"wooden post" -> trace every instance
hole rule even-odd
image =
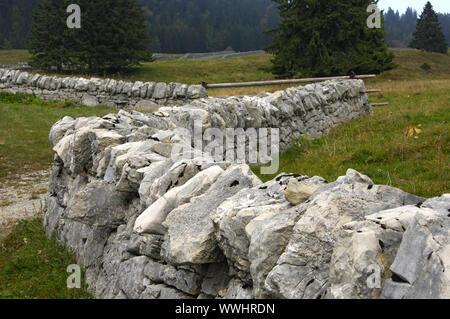
[[[372,108],[373,107],[382,106],[389,105],[389,103],[371,103]]]
[[[379,89],[370,89],[365,91],[367,92],[365,93],[369,93],[367,94],[372,93],[379,93],[383,91]]]

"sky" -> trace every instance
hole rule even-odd
[[[420,14],[423,10],[424,7],[428,0],[380,0],[377,5],[382,9],[386,11],[390,6],[395,12],[397,9],[400,13],[404,13],[408,7],[412,7]],[[442,13],[450,13],[450,0],[430,0],[431,4],[432,4],[435,11]]]

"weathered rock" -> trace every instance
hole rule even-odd
[[[215,238],[213,224],[209,216],[221,203],[238,192],[242,189],[254,186],[262,182],[251,172],[249,167],[245,165],[233,166],[228,169],[221,175],[213,186],[203,195],[193,198],[190,203],[181,206],[171,212],[163,224],[168,229],[165,242],[166,259],[174,264],[200,264],[220,262],[220,255]]]
[[[76,82],[74,89],[77,91],[87,91],[89,86],[89,80],[81,78],[79,78]],[[45,86],[45,88],[49,89],[49,87]]]
[[[155,86],[153,93],[153,98],[156,99],[162,99],[166,97],[166,89],[167,85],[164,83],[157,83]]]
[[[208,265],[208,267],[206,271],[203,275],[201,288],[202,292],[210,296],[220,296],[221,292],[224,292],[225,289],[227,289],[230,279],[228,268],[228,265],[225,263],[221,263],[217,264],[212,264]]]
[[[442,215],[445,216],[449,217],[450,215],[450,194],[444,194],[444,195],[430,199],[426,200],[421,207],[426,208],[430,208]]]
[[[158,111],[161,106],[151,101],[147,100],[142,100],[138,102],[135,107],[139,110],[142,110],[143,112],[152,113]]]
[[[115,228],[113,227],[121,224],[125,218],[127,206],[123,204],[128,202],[128,194],[116,192],[112,186],[104,182],[98,181],[94,181],[78,190],[69,201],[68,205],[70,208],[68,212],[68,217],[73,220],[79,221],[91,225]]]
[[[263,214],[281,215],[290,208],[290,204],[284,199],[284,194],[288,181],[294,176],[282,174],[274,180],[250,189],[243,190],[221,204],[211,217],[216,227],[216,236],[219,246],[240,279],[249,284],[252,283],[250,268],[251,263],[249,257],[250,236],[246,230],[247,225],[254,219]],[[297,176],[298,179],[305,180],[309,178],[302,176]],[[270,237],[274,234],[265,234]],[[286,218],[282,216],[281,219]]]
[[[165,230],[162,225],[169,213],[175,208],[188,202],[193,198],[200,195],[208,189],[224,171],[218,166],[213,166],[197,174],[185,184],[181,186],[173,188],[161,197],[139,216],[135,223],[134,230],[139,233],[161,234],[165,234]]]
[[[412,222],[416,216],[416,215],[420,213],[424,215],[430,216],[434,216],[436,212],[434,210],[426,208],[419,208],[416,206],[409,205],[411,206],[404,206],[388,210],[385,210],[378,213],[372,215],[366,216],[366,219],[374,222],[381,225],[385,229],[389,229],[400,232],[404,232],[409,226]]]
[[[288,244],[294,226],[299,216],[299,213],[295,208],[283,211],[266,212],[253,219],[245,228],[248,237],[250,241],[248,252],[248,257],[250,264],[250,272],[253,283],[253,295],[257,298],[266,298],[270,297],[265,290],[265,281],[267,276],[276,264],[279,258]]]
[[[207,96],[206,89],[200,85],[192,85],[188,87],[187,92],[187,97],[191,99],[201,98],[205,98]]]
[[[450,264],[450,221],[448,217],[439,216],[438,212],[433,215],[421,213],[415,216],[414,220],[410,225],[406,231],[394,262],[390,268],[392,272],[392,276],[387,286],[383,291],[383,298],[399,298],[422,299],[426,298],[439,299],[446,299],[450,298],[450,278],[449,274]]]
[[[138,299],[144,291],[146,287],[144,285],[144,269],[148,262],[148,258],[143,256],[139,256],[131,259],[120,264],[118,275],[119,280],[118,282],[120,288],[127,297],[134,299]]]
[[[100,105],[99,104],[98,99],[94,96],[89,94],[84,94],[81,100],[81,104],[92,107]]]
[[[379,298],[384,279],[392,273],[389,268],[394,262],[403,237],[403,232],[411,226],[417,217],[424,218],[434,218],[437,213],[429,208],[419,208],[415,206],[404,206],[397,208],[383,211],[366,217],[366,222],[354,222],[344,225],[345,231],[339,240],[338,244],[334,250],[332,260],[330,264],[330,287],[327,294],[327,298],[353,298]],[[404,283],[394,282],[390,279],[384,283],[383,294],[397,299],[407,287]]]
[[[381,245],[385,245],[380,239],[382,230],[380,226],[370,224],[365,227],[358,227],[358,230],[351,230],[344,232],[334,250],[330,265],[330,275],[329,279],[330,285],[326,297],[336,299],[377,298],[381,291],[382,277],[387,270],[386,262]],[[398,245],[401,238],[401,234],[397,243]]]
[[[278,261],[276,266],[269,274],[266,281],[266,289],[275,297],[300,299],[318,298],[324,296],[329,284],[329,267],[331,260],[331,256],[345,224],[354,221],[362,221],[364,217],[379,211],[409,204],[413,205],[423,202],[423,198],[416,197],[391,187],[375,185],[366,177],[350,169],[346,176],[341,178],[333,185],[323,187],[328,189],[317,192],[309,201],[299,206],[304,212],[294,228],[293,234],[285,251]]]
[[[323,185],[321,184],[313,184],[301,183],[297,181],[298,180],[294,178],[289,181],[285,194],[286,198],[291,204],[296,205],[300,204],[308,200],[311,195],[318,189]]]
[[[55,147],[61,139],[65,136],[66,132],[70,129],[73,129],[75,125],[75,121],[72,117],[66,116],[61,120],[56,123],[52,127],[49,134],[49,139],[52,146]],[[61,151],[59,154],[63,156],[64,155]]]
[[[190,295],[197,295],[200,293],[201,283],[202,277],[198,274],[194,272],[183,269],[177,269],[170,265],[166,265],[156,262],[150,261],[145,268],[144,272],[147,278],[154,284],[158,284],[165,283],[173,287]]]

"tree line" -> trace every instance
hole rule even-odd
[[[280,19],[275,4],[270,0],[136,0],[137,4],[142,4],[149,25],[150,47],[152,52],[173,53],[200,52],[220,51],[229,48],[239,51],[259,50],[270,44],[270,39],[263,31],[275,27]],[[27,40],[31,27],[33,11],[42,0],[0,0],[0,49],[27,49]],[[115,9],[113,4],[109,10]],[[79,1],[72,1],[72,3],[79,3]]]
[[[175,53],[220,51],[230,48],[239,51],[248,51],[260,49],[270,44],[270,38],[262,31],[274,28],[280,19],[275,4],[270,0],[147,0],[137,0],[144,5],[150,27],[151,47],[154,52]]]
[[[73,0],[48,0],[39,3],[34,15],[29,39],[28,48],[32,56],[31,65],[46,70],[55,71],[59,73],[68,72],[84,72],[90,74],[107,74],[123,70],[139,64],[142,61],[148,61],[152,59],[149,46],[148,27],[142,7],[133,0],[78,0],[79,9],[84,8],[78,11],[79,27],[68,27],[71,16],[68,17],[67,10]]]
[[[388,50],[383,17],[374,5],[375,0],[343,0],[332,2],[325,0],[272,0],[280,20],[269,30],[269,15],[267,10],[253,10],[254,15],[245,16],[244,12],[236,11],[232,4],[248,5],[250,10],[251,3],[263,3],[271,0],[168,0],[161,2],[154,0],[100,0],[78,0],[76,5],[71,5],[72,0],[47,0],[38,3],[37,8],[34,12],[27,46],[32,56],[31,64],[41,69],[60,72],[85,72],[91,74],[105,74],[125,70],[142,62],[151,60],[151,53],[164,46],[171,46],[168,52],[190,52],[223,50],[230,44],[240,46],[245,50],[256,49],[255,45],[266,38],[266,51],[273,54],[272,72],[281,78],[292,77],[326,76],[356,73],[379,73],[394,68],[393,53]],[[428,2],[416,24],[409,47],[447,54],[448,47],[439,19],[430,2]],[[69,5],[77,7],[78,26],[70,27],[66,18]],[[167,31],[173,25],[177,31],[163,40],[158,38],[156,25]],[[255,19],[263,13],[266,18],[263,26]],[[217,11],[208,11],[209,5],[217,5]],[[184,10],[182,15],[177,13],[177,8]],[[249,28],[238,26],[239,21]],[[163,7],[170,12],[165,16]],[[256,25],[263,29],[256,32]],[[149,11],[150,6],[154,11]]]
[[[229,48],[239,51],[248,51],[262,49],[271,43],[270,38],[263,32],[275,27],[280,20],[279,14],[275,2],[268,0],[137,0],[144,8],[147,19],[150,26],[149,31],[151,42],[151,48],[152,52],[175,53],[220,51]],[[27,47],[27,38],[31,28],[33,11],[41,0],[0,0],[0,48],[7,49],[23,49]],[[410,43],[417,24],[418,14],[414,9],[409,8],[402,14],[389,8],[384,14],[386,36],[385,41],[392,47],[408,47]],[[438,13],[439,20],[450,48],[450,14]]]
[[[384,16],[385,19],[386,41],[392,48],[404,48],[409,46],[413,39],[413,33],[415,32],[417,24],[418,14],[413,8],[409,8],[402,14],[389,8]],[[447,46],[450,47],[450,14],[437,13],[441,27],[446,38]]]
[[[24,49],[26,46],[26,40],[31,28],[33,11],[41,0],[0,0],[0,48],[5,49]]]

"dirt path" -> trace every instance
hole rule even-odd
[[[23,174],[18,178],[8,182],[0,184],[0,238],[6,236],[13,225],[14,226],[20,220],[34,217],[39,215],[44,207],[45,197],[48,187],[49,171],[37,171],[31,173]]]

